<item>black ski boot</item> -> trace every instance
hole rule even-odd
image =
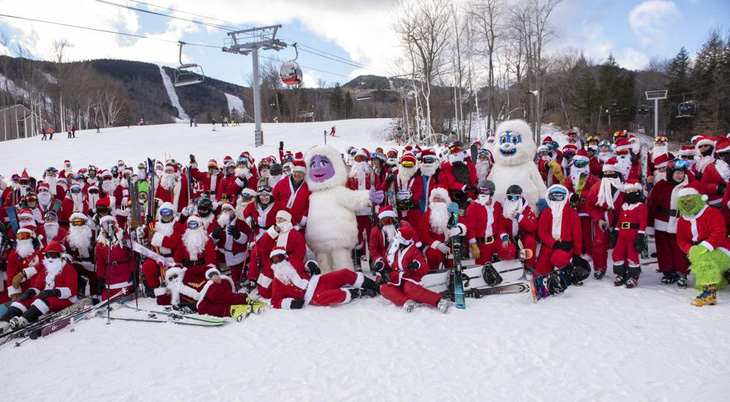
[[[364,289],[371,290],[375,292],[375,294],[379,294],[380,286],[380,285],[373,280],[365,276],[364,275],[364,280],[361,286]]]
[[[627,276],[627,272],[626,268],[624,264],[614,264],[613,267],[613,271],[616,276],[614,280],[614,286],[621,286],[625,284],[628,278]]]
[[[665,271],[661,280],[662,285],[663,284],[671,284],[676,282],[680,279],[679,278],[678,274],[674,271]]]
[[[487,285],[492,286],[496,286],[502,283],[503,279],[499,273],[496,270],[491,263],[486,263],[483,268],[483,278]]]
[[[560,279],[557,273],[553,273],[548,276],[546,281],[547,283],[547,289],[550,295],[563,293],[564,288]]]
[[[146,283],[144,283],[143,286],[144,291],[143,292],[144,296],[148,298],[155,298],[154,289],[151,287]]]
[[[10,306],[0,319],[0,334],[10,330],[10,322],[13,318],[22,316],[22,311],[16,307]]]
[[[10,320],[10,328],[15,329],[22,328],[38,320],[43,314],[35,305],[31,305],[21,316],[16,316]]]
[[[606,272],[601,270],[595,270],[594,274],[594,278],[597,280],[601,280],[605,275]]]
[[[377,296],[377,292],[373,289],[359,288],[354,288],[350,289],[347,290],[350,294],[352,299],[363,298],[371,298]]]
[[[633,288],[637,286],[638,286],[638,281],[639,277],[637,276],[630,276],[626,282],[625,284],[626,288]]]
[[[679,278],[677,281],[677,285],[678,287],[683,289],[688,287],[688,283],[687,276],[682,274],[679,274]]]

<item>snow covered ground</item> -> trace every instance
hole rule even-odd
[[[178,112],[178,120],[183,122],[187,122],[191,119],[184,110],[180,102],[176,92],[175,87],[170,76],[166,73],[162,66],[160,66],[160,72],[163,82],[165,88],[171,103],[173,107],[175,107]]]
[[[244,103],[242,99],[232,94],[224,93],[226,98],[229,111],[233,111],[234,109],[238,111],[239,115],[244,115],[246,112],[244,105]]]
[[[35,400],[116,401],[208,400],[299,401],[360,400],[416,401],[457,400],[706,400],[727,400],[727,365],[730,349],[725,344],[730,328],[730,291],[720,291],[717,306],[699,308],[689,305],[696,291],[661,285],[654,266],[645,266],[638,289],[613,288],[611,279],[587,280],[583,287],[570,287],[566,293],[534,304],[529,294],[489,296],[479,300],[467,299],[467,310],[452,310],[445,316],[430,308],[421,308],[409,315],[382,299],[362,300],[334,308],[309,307],[301,311],[267,311],[242,323],[232,323],[217,329],[115,321],[110,324],[98,317],[43,339],[27,342],[18,348],[6,347],[0,351],[3,383],[3,401],[26,400],[30,394]],[[302,150],[323,140],[322,132],[336,123],[338,136],[327,141],[342,151],[349,145],[372,147],[386,144],[380,139],[389,129],[389,120],[376,119],[294,124],[264,124],[266,146],[253,149],[253,125],[219,128],[213,133],[210,126],[172,125],[106,129],[100,134],[82,130],[73,141],[62,136],[50,143],[31,138],[1,143],[0,173],[6,176],[24,166],[37,175],[50,164],[58,167],[68,157],[77,169],[82,163],[108,167],[120,158],[133,165],[147,156],[161,158],[167,153],[184,162],[194,152],[200,161],[252,150],[256,158],[275,153],[279,140],[285,141],[286,149]],[[152,307],[151,301],[142,299],[142,305]]]

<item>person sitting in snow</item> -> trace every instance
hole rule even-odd
[[[638,181],[631,179],[624,184],[624,202],[620,210],[615,230],[618,232],[616,244],[612,253],[613,267],[615,276],[614,286],[624,285],[628,288],[633,288],[637,286],[641,270],[640,254],[644,247],[645,233],[647,221],[647,206],[643,203],[642,186]]]
[[[176,263],[181,265],[186,268],[184,283],[197,291],[201,290],[206,283],[205,272],[210,268],[216,267],[216,262],[215,249],[212,240],[208,235],[199,216],[195,215],[187,219],[186,228],[183,234],[181,240],[173,252],[173,257]]]
[[[575,257],[580,255],[582,248],[582,237],[580,221],[576,211],[570,207],[568,200],[568,191],[564,186],[557,184],[549,188],[546,195],[548,206],[540,215],[538,222],[538,234],[542,244],[536,265],[536,271],[541,275],[546,275],[557,269],[561,269],[573,263],[577,262]]]
[[[525,264],[531,268],[535,268],[535,263],[537,244],[536,236],[537,232],[537,218],[523,194],[522,188],[517,185],[512,185],[507,190],[506,195],[503,201],[503,215],[506,221],[506,231],[510,238],[511,243],[522,249],[522,256],[525,260]]]
[[[504,220],[502,206],[498,201],[493,199],[495,188],[494,183],[489,180],[485,180],[478,185],[479,196],[476,201],[467,208],[465,216],[465,223],[467,230],[466,236],[470,246],[472,256],[478,265],[484,265],[493,261],[495,253],[502,261],[514,258],[516,251],[515,245],[509,242],[509,237],[506,231],[506,224]]]
[[[164,257],[171,258],[173,250],[178,246],[186,227],[175,218],[175,212],[171,203],[165,202],[157,209],[157,220],[145,228],[147,235],[140,235],[139,238],[147,238],[150,244],[156,252]],[[151,259],[146,259],[142,266],[145,288],[148,295],[152,294],[153,289],[159,287],[164,279],[164,268],[157,262]]]
[[[248,315],[252,313],[257,315],[266,304],[258,299],[249,297],[244,293],[236,293],[234,282],[230,277],[221,274],[217,268],[211,268],[206,271],[205,276],[208,280],[199,295],[197,305],[198,313],[221,317],[233,317],[236,321],[240,321]]]
[[[446,313],[453,304],[450,300],[446,299],[441,295],[425,288],[420,285],[421,278],[429,271],[428,265],[423,255],[415,245],[416,232],[410,227],[400,227],[397,232],[395,240],[396,248],[394,252],[388,256],[388,263],[392,270],[382,278],[387,282],[380,286],[380,292],[382,296],[396,305],[401,307],[407,312],[411,312],[420,302],[437,308],[441,313]]]
[[[370,242],[369,247],[372,272],[379,273],[390,270],[387,257],[395,238],[396,230],[402,226],[410,226],[409,222],[398,220],[397,215],[391,206],[381,206],[378,215],[378,224],[372,228],[370,236]]]

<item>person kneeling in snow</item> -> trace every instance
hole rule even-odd
[[[10,328],[14,329],[23,327],[38,320],[42,315],[59,311],[71,305],[76,299],[78,283],[77,274],[73,267],[64,261],[62,255],[64,250],[60,243],[52,240],[44,249],[42,265],[36,274],[32,276],[30,288],[23,293],[18,300],[13,302],[5,313],[0,319],[0,333]]]
[[[327,306],[347,303],[353,298],[374,297],[379,289],[376,283],[362,274],[344,268],[321,275],[319,267],[314,261],[308,261],[307,266],[313,274],[310,279],[300,265],[294,265],[289,262],[286,250],[281,247],[275,247],[270,254],[271,265],[274,275],[271,304],[276,309],[300,309],[310,304],[318,306]]]
[[[415,232],[411,227],[400,227],[397,232],[395,240],[397,249],[388,255],[388,262],[391,268],[388,278],[388,283],[381,285],[380,291],[383,296],[395,304],[404,308],[407,312],[411,312],[419,303],[424,303],[438,308],[442,313],[446,313],[453,303],[449,300],[445,299],[439,294],[424,288],[419,284],[422,277],[430,270],[423,255],[414,244]]]
[[[200,293],[199,300],[197,304],[199,314],[206,314],[219,317],[232,317],[238,321],[242,320],[247,315],[251,313],[257,314],[265,305],[265,303],[255,298],[250,298],[244,293],[236,293],[233,280],[229,277],[221,274],[219,270],[214,267],[206,271],[206,277],[208,280]]]

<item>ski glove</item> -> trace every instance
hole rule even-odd
[[[385,181],[389,184],[395,181],[396,178],[394,174],[390,174],[386,179]]]
[[[381,272],[384,268],[385,266],[383,261],[381,259],[380,261],[376,261],[373,265],[373,271],[377,273]]]
[[[580,197],[578,194],[574,193],[570,195],[570,200],[569,200],[571,204],[575,204],[579,202],[580,198]]]
[[[717,187],[717,194],[721,194],[720,195],[724,194],[727,187],[726,184],[719,184]]]
[[[553,248],[554,249],[556,249],[568,252],[573,248],[572,242],[566,241],[558,241],[554,243]]]
[[[235,226],[231,225],[229,225],[227,229],[227,233],[235,239],[239,239],[241,235],[241,233]]]
[[[641,253],[644,248],[645,235],[640,233],[639,233],[635,239],[634,242],[634,246],[635,250],[639,253]]]
[[[472,243],[470,246],[471,251],[471,255],[476,261],[476,259],[480,259],[481,255],[481,253],[477,243]]]
[[[211,237],[216,240],[220,239],[220,238],[223,233],[223,229],[220,227],[218,227],[214,229],[211,234]]]
[[[438,250],[444,254],[448,254],[450,250],[450,249],[447,245],[443,243],[439,243],[436,247]]]
[[[196,160],[195,155],[191,154],[189,156],[190,160],[190,164],[192,164],[196,163]]]
[[[302,309],[304,306],[304,299],[294,299],[290,304],[290,309]]]
[[[412,261],[407,265],[406,269],[414,271],[418,270],[420,267],[420,263],[417,261]]]
[[[22,294],[20,296],[18,300],[21,302],[33,297],[36,295],[36,291],[33,289],[28,289]]]
[[[617,242],[618,238],[618,231],[614,230],[609,233],[609,238],[610,248],[614,248]]]
[[[48,289],[40,292],[38,295],[39,298],[44,300],[49,297],[60,297],[62,292],[58,289]]]

